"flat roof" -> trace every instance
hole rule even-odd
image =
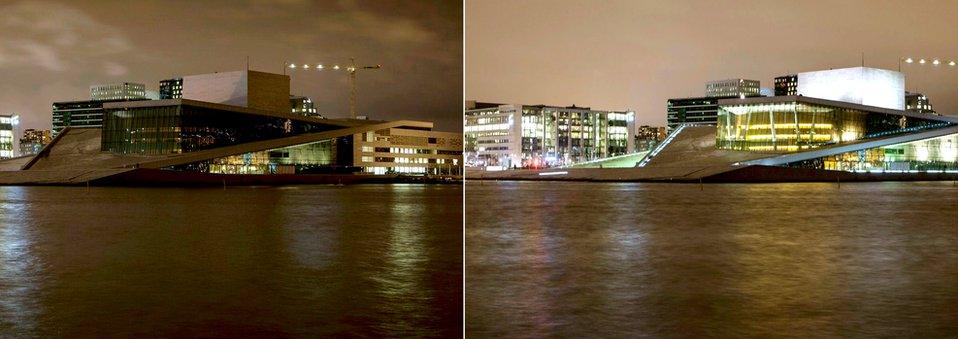
[[[930,120],[935,120],[947,122],[958,123],[958,118],[905,111],[879,107],[825,99],[796,95],[791,96],[753,97],[747,97],[743,99],[737,98],[723,99],[718,102],[719,106],[734,105],[763,104],[798,102],[823,105],[842,108],[855,109],[865,111],[888,114],[899,115],[915,118]]]

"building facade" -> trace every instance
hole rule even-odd
[[[14,130],[16,123],[16,117],[13,115],[0,115],[0,158],[10,158],[15,156],[14,151]]]
[[[469,166],[499,166],[509,168],[548,167],[566,165],[634,152],[634,111],[605,111],[573,106],[565,107],[540,105],[498,104],[477,103],[465,111],[464,124],[466,159]]]
[[[717,128],[717,147],[722,149],[759,152],[789,153],[884,137],[942,127],[949,123],[926,118],[928,115],[837,101],[799,96],[782,96],[765,98],[729,99],[720,101],[720,110]]]
[[[798,84],[798,74],[790,74],[774,78],[774,96],[793,96],[798,94],[797,90]]]
[[[761,95],[760,81],[744,79],[727,79],[725,80],[711,81],[706,83],[705,88],[706,97],[748,97]]]
[[[706,97],[684,98],[675,98],[667,100],[667,131],[670,133],[680,125],[686,124],[701,125],[715,125],[718,117],[718,101],[722,99],[735,98],[731,96],[725,97]]]
[[[664,126],[650,126],[644,125],[639,127],[638,128],[635,137],[635,150],[638,152],[647,151],[655,147],[660,142],[666,138],[667,134],[667,128]]]
[[[303,96],[295,96],[291,95],[290,98],[291,113],[296,115],[300,115],[312,117],[322,118],[322,115],[318,113],[314,103],[310,98]]]
[[[127,82],[96,85],[90,86],[91,100],[119,100],[142,99],[147,99],[147,92],[144,84]]]
[[[933,114],[937,115],[937,113],[933,108],[928,98],[924,95],[920,93],[914,92],[905,92],[905,110],[907,111],[925,114]]]
[[[182,98],[182,94],[183,80],[182,78],[172,78],[159,81],[159,99],[173,99]]]
[[[52,140],[52,134],[51,130],[25,129],[23,135],[19,140],[19,148],[21,156],[26,155],[38,154],[42,150],[45,145],[49,144]]]
[[[102,127],[104,110],[103,107],[104,103],[145,100],[146,99],[115,99],[113,100],[92,100],[78,101],[56,102],[52,103],[52,133],[54,137],[66,127]]]

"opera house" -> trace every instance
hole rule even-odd
[[[124,184],[147,185],[186,184],[274,184],[371,182],[392,181],[399,177],[455,178],[461,176],[462,134],[434,131],[432,122],[403,120],[383,121],[360,119],[328,119],[289,113],[289,76],[251,71],[238,71],[186,77],[183,86],[185,98],[113,102],[104,104],[102,127],[69,127],[58,133],[52,142],[36,155],[0,161],[0,184]]]

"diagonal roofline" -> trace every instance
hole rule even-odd
[[[216,158],[291,146],[372,131],[393,128],[426,124],[432,124],[411,120],[399,120],[349,127],[336,130],[305,134],[276,139],[246,143],[242,144],[220,147],[212,149],[185,153],[161,159],[141,162],[131,166],[141,168],[153,168],[157,169],[171,166],[191,163]]]
[[[934,138],[952,134],[958,134],[958,126],[950,126],[937,129],[904,135],[891,136],[884,138],[864,140],[859,142],[814,149],[802,152],[775,156],[742,162],[739,164],[744,166],[753,165],[760,165],[775,166],[793,162],[813,159],[832,155],[897,144]]]
[[[294,114],[287,112],[278,112],[224,104],[193,100],[187,99],[178,98],[174,99],[148,100],[103,103],[103,109],[109,109],[138,108],[151,107],[176,106],[181,105],[208,108],[211,109],[269,117],[288,119],[308,123],[321,124],[344,127],[350,127],[380,123],[384,121],[372,120],[346,119],[323,119]]]

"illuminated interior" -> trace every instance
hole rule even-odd
[[[717,148],[758,152],[788,153],[860,140],[886,136],[928,128],[935,128],[951,125],[946,122],[840,107],[793,101],[774,103],[752,103],[720,106],[717,124]]]

